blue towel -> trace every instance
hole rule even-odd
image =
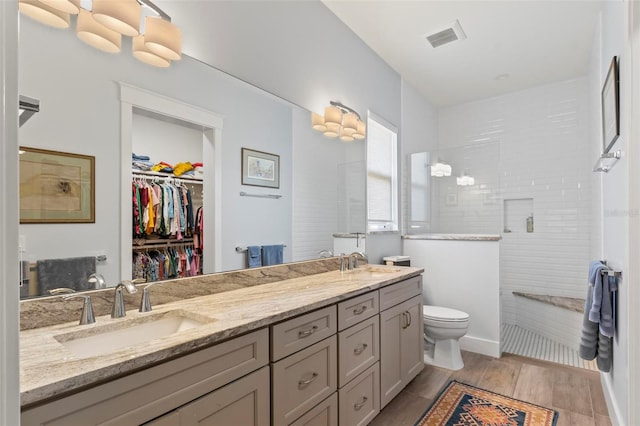
[[[270,245],[266,246],[262,246],[262,266],[274,265],[283,263],[283,253],[284,245]]]
[[[259,267],[263,266],[261,254],[261,246],[248,246],[247,251],[248,267],[250,268]]]

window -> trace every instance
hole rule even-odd
[[[397,173],[397,129],[383,120],[370,113],[368,118],[367,133],[367,213],[368,232],[398,231],[398,196]]]

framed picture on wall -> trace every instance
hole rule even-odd
[[[620,107],[619,94],[619,76],[617,56],[613,56],[601,93],[602,111],[603,150],[603,153],[607,153],[612,147],[619,136],[620,132],[620,126],[619,111]]]
[[[95,157],[77,154],[24,147],[20,147],[20,175],[19,179],[20,223],[95,223]]]
[[[277,155],[245,148],[242,148],[242,184],[245,185],[279,188],[279,179],[280,175],[279,164],[280,157]]]

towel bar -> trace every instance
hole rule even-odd
[[[613,276],[620,277],[622,273],[621,271],[617,271],[612,269],[602,269],[601,271],[601,275]]]
[[[279,199],[283,196],[282,195],[274,194],[257,194],[247,193],[243,191],[239,192],[240,196],[251,197],[266,198]]]
[[[245,252],[249,249],[246,247],[236,246],[235,249],[236,252],[239,253]],[[286,247],[288,246],[284,244],[281,246]]]

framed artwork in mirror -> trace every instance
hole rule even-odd
[[[601,96],[603,143],[603,153],[607,153],[612,148],[620,133],[620,124],[619,111],[620,107],[619,92],[619,74],[617,56],[613,56],[602,90]]]
[[[33,223],[95,223],[95,157],[71,153],[24,147],[20,147],[19,197],[20,201],[20,223],[24,224]]]
[[[260,186],[274,188],[279,188],[280,166],[279,167],[280,156],[264,152],[243,148],[242,149],[242,185]]]

